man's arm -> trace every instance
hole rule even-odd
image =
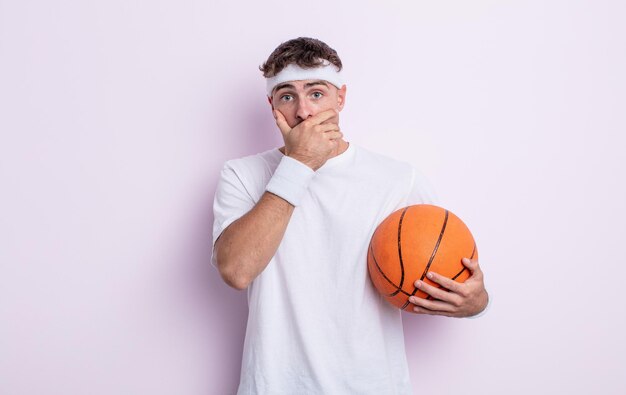
[[[467,258],[463,263],[472,275],[463,283],[458,283],[446,277],[430,271],[432,276],[431,280],[439,284],[443,288],[438,288],[421,281],[416,281],[415,286],[424,292],[428,293],[434,300],[413,297],[408,300],[414,304],[414,312],[420,314],[441,315],[455,317],[477,318],[485,314],[491,303],[491,298],[485,289],[484,276],[477,259],[471,260]],[[441,205],[432,186],[426,177],[413,166],[413,176],[411,190],[407,199],[406,205],[421,204]]]
[[[237,289],[245,289],[265,268],[278,249],[294,209],[297,206],[316,170],[324,164],[336,147],[338,139],[343,136],[337,124],[321,124],[337,114],[335,110],[323,111],[291,129],[282,114],[276,110],[275,117],[284,139],[286,155],[281,160],[259,201],[246,213],[225,228],[215,242],[214,253],[220,274],[227,284]]]
[[[428,272],[428,278],[443,287],[441,289],[430,285],[425,282],[418,280],[415,283],[415,287],[427,293],[435,299],[431,300],[412,296],[408,300],[416,306],[412,309],[418,314],[439,315],[451,317],[467,317],[476,316],[485,310],[489,303],[489,296],[484,285],[484,277],[477,258],[471,260],[468,258],[462,258],[463,265],[467,267],[471,274],[469,278],[463,283],[459,283],[451,279],[434,272]]]
[[[282,198],[266,191],[261,197],[258,203],[247,213],[229,225],[216,240],[215,251],[217,263],[220,274],[226,283],[232,287],[241,290],[247,288],[250,282],[263,271],[275,253],[283,237],[284,233],[294,209],[294,206]]]

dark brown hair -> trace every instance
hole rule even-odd
[[[322,65],[324,59],[337,66],[340,71],[342,67],[342,63],[336,51],[323,42],[317,39],[306,37],[299,37],[282,43],[272,52],[264,64],[259,67],[265,78],[271,78],[277,74],[290,64],[294,63],[303,68],[313,68]]]

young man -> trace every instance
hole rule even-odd
[[[367,273],[366,256],[369,241],[377,225],[392,212],[407,205],[434,202],[434,197],[425,179],[412,165],[372,152],[344,139],[339,126],[339,114],[345,105],[346,89],[341,77],[342,64],[335,50],[319,40],[301,37],[283,43],[275,49],[261,68],[266,79],[268,100],[285,143],[283,147],[226,162],[222,170],[214,201],[213,262],[226,283],[237,289],[247,289],[249,312],[238,394],[412,394],[404,344],[401,312],[383,300],[372,285]],[[457,317],[476,316],[489,303],[478,261],[464,261],[473,274],[465,283],[460,284],[436,274],[432,280],[446,288],[441,290],[423,283],[418,287],[433,296],[433,300],[414,300],[416,312]]]

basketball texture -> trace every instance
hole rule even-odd
[[[467,226],[452,212],[438,206],[421,204],[406,207],[393,212],[376,228],[369,245],[367,259],[369,275],[378,292],[391,304],[403,310],[413,313],[413,304],[407,299],[412,295],[423,298],[432,299],[429,295],[413,286],[417,279],[440,289],[440,285],[426,278],[427,272],[432,271],[462,283],[470,276],[470,272],[461,261],[465,256],[471,259],[478,257],[475,241]]]

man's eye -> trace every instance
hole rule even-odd
[[[320,92],[314,92],[313,94],[315,98],[320,98],[324,95]]]
[[[288,101],[289,101],[293,98],[292,97],[291,95],[283,95],[281,98],[281,100]]]

